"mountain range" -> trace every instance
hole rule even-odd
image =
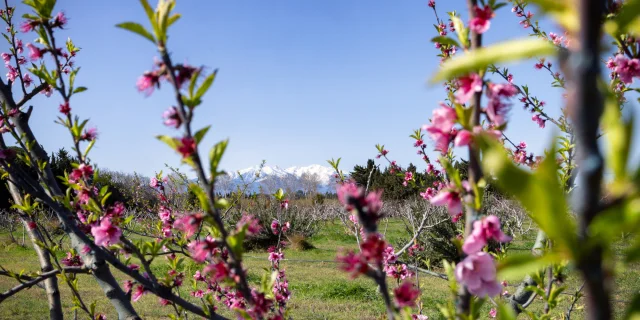
[[[248,187],[246,193],[264,193],[273,194],[279,187],[290,193],[300,191],[307,193],[319,192],[317,193],[335,192],[335,185],[334,170],[329,167],[316,164],[306,166],[295,166],[287,168],[282,168],[278,166],[263,166],[261,171],[259,166],[255,166],[233,172],[229,172],[226,177],[219,177],[215,187],[219,192],[226,193],[236,189],[237,186],[243,187],[246,183]]]

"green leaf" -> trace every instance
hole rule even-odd
[[[201,208],[206,212],[211,212],[211,208],[209,200],[206,194],[199,185],[198,185],[194,183],[190,183],[188,187],[189,190],[196,195],[200,202]]]
[[[640,320],[640,293],[636,293],[631,301],[627,310],[624,317],[625,320]]]
[[[459,43],[455,40],[449,37],[443,36],[438,36],[431,39],[431,42],[438,43],[445,45],[455,46],[459,48],[461,47]]]
[[[627,164],[632,142],[633,122],[633,116],[627,120],[623,119],[620,109],[620,105],[616,97],[603,82],[601,86],[605,91],[605,109],[602,120],[602,126],[606,133],[607,143],[607,163],[613,172],[616,181],[619,182],[626,180],[627,174]]]
[[[461,45],[463,45],[460,47],[466,48],[467,46],[469,29],[465,28],[464,24],[460,18],[453,13],[450,13],[450,18],[453,23]]]
[[[163,142],[173,149],[174,150],[176,150],[178,145],[178,142],[176,138],[171,137],[164,135],[163,135],[156,136],[157,139]]]
[[[210,128],[211,127],[210,125],[208,126],[203,128],[198,131],[194,134],[194,139],[197,145],[202,140]]]
[[[223,140],[218,143],[211,148],[210,153],[210,172],[213,177],[217,176],[219,164],[228,144],[228,140]]]
[[[279,188],[274,195],[274,196],[278,201],[282,201],[284,197],[284,192],[282,188]]]
[[[182,17],[181,16],[180,14],[175,14],[169,18],[168,21],[168,26],[170,26]]]
[[[231,249],[236,255],[239,259],[241,259],[243,251],[243,244],[248,226],[245,223],[241,229],[233,234],[228,236],[227,238],[227,242],[229,245]]]
[[[523,206],[529,215],[550,238],[558,243],[558,247],[562,247],[574,255],[577,251],[577,241],[574,221],[569,215],[564,190],[558,178],[558,165],[556,161],[555,142],[550,146],[549,152],[536,170],[532,173],[516,166],[506,153],[503,146],[490,137],[482,137],[485,145],[483,164],[485,171],[494,175],[496,179],[494,180],[501,189],[514,196]]]
[[[155,23],[155,18],[154,11],[150,5],[149,4],[147,0],[140,0],[140,2],[144,9],[151,24],[154,25]]]
[[[497,316],[498,320],[515,320],[518,318],[517,317],[512,307],[505,303],[499,303],[497,311],[498,315]]]
[[[83,86],[76,88],[73,90],[74,95],[76,93],[78,93],[83,92],[87,90],[89,90],[85,87],[81,87]]]
[[[215,71],[206,78],[198,89],[195,96],[196,99],[200,99],[209,89],[213,82],[217,74],[217,68]]]
[[[578,29],[579,25],[579,18],[577,14],[577,10],[566,1],[548,0],[530,0],[529,3],[535,4],[540,8],[542,13],[547,14],[553,18],[568,31],[574,31]]]
[[[150,41],[155,44],[156,42],[154,36],[141,25],[137,23],[133,22],[126,22],[118,24],[115,26],[132,32],[142,36]]]
[[[468,52],[462,56],[445,61],[437,73],[432,78],[429,82],[433,83],[454,78],[466,74],[482,70],[492,64],[497,64],[512,61],[530,58],[536,56],[547,55],[555,53],[556,49],[548,41],[536,38],[527,38],[529,39],[512,40]]]
[[[542,256],[535,256],[531,254],[514,254],[502,259],[498,262],[497,269],[499,279],[519,279],[525,276],[540,270],[550,264],[559,263],[561,260],[558,255],[550,254],[546,254]]]

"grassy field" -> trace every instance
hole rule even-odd
[[[333,261],[339,248],[355,248],[355,240],[345,234],[340,223],[326,222],[319,233],[309,240],[316,248],[305,251],[286,250],[286,257],[290,261],[283,261],[282,266],[287,270],[292,296],[289,307],[294,319],[381,319],[384,314],[383,303],[376,290],[376,286],[367,278],[352,280],[343,272],[339,270]],[[44,290],[35,287],[24,291],[4,301],[0,310],[0,319],[46,319],[48,315]],[[24,248],[10,243],[8,234],[0,234],[0,265],[11,271],[27,270],[32,271],[38,270],[37,260],[30,247],[30,243]],[[447,281],[421,274],[420,285],[423,292],[421,299],[424,305],[423,313],[434,319],[440,319],[437,305],[448,297],[448,285]],[[614,296],[616,317],[620,318],[632,293],[640,291],[640,265],[626,270],[619,270]],[[89,276],[81,275],[80,280],[81,293],[87,303],[97,300],[97,310],[108,315],[108,319],[116,319],[115,313],[95,282]],[[165,319],[170,307],[161,307],[154,296],[148,295],[133,304],[144,319]],[[259,282],[264,268],[270,267],[265,252],[254,251],[246,254],[245,265],[249,270],[249,280],[255,283]],[[405,234],[403,224],[398,221],[390,221],[387,237],[392,244]],[[66,284],[60,283],[65,310],[68,318],[72,318],[70,291]],[[533,241],[532,236],[528,235],[522,239],[518,239],[512,247],[516,251],[529,249]],[[581,284],[573,274],[567,281],[567,293],[573,293]],[[565,295],[561,304],[555,311],[554,318],[561,318],[559,314],[566,311],[571,296]],[[15,285],[15,279],[3,277],[0,280],[0,290],[5,291]],[[584,318],[583,298],[572,315],[574,319]],[[189,281],[185,281],[181,292],[181,296],[188,296],[191,288]],[[535,302],[531,309],[542,309],[543,302]],[[117,271],[114,272],[120,281],[126,278]],[[482,315],[488,315],[489,306],[485,305]],[[159,262],[152,267],[159,270],[163,267]],[[514,290],[510,285],[506,290]],[[78,314],[80,319],[84,318],[82,314]]]

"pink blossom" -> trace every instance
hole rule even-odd
[[[139,285],[139,286],[136,287],[132,295],[132,300],[135,302],[139,300],[143,295],[147,293],[147,291],[144,287]]]
[[[35,30],[33,29],[39,25],[40,24],[36,21],[32,21],[29,20],[25,21],[21,24],[20,25],[20,31],[24,33],[27,33],[33,30]]]
[[[153,188],[157,188],[159,184],[159,181],[156,179],[158,178],[152,177],[150,180],[149,186]]]
[[[633,81],[633,77],[640,77],[640,60],[636,59],[629,59],[623,55],[616,55],[615,60],[616,66],[614,71],[619,75],[620,80],[626,84],[631,84]]]
[[[22,80],[24,85],[28,87],[29,86],[33,83],[33,79],[31,77],[29,73],[25,73]]]
[[[260,232],[262,228],[258,219],[253,215],[251,215],[244,213],[239,222],[238,222],[236,227],[239,229],[243,228],[246,224],[247,228],[247,232],[246,230],[247,235],[254,235],[260,233]]]
[[[384,250],[382,256],[383,260],[383,264],[388,265],[392,265],[396,263],[397,261],[397,257],[395,254],[393,247],[389,245]]]
[[[435,0],[429,0],[428,5],[429,7],[434,8],[435,8]]]
[[[124,291],[128,293],[133,287],[134,283],[130,280],[125,280],[123,283],[123,285]]]
[[[280,233],[280,225],[279,221],[274,219],[271,224],[271,229],[273,233],[277,235],[278,234]]]
[[[413,172],[408,171],[404,173],[406,174],[405,175],[404,180],[407,181],[412,181],[413,179]]]
[[[160,76],[155,72],[151,72],[147,71],[139,78],[136,84],[138,91],[145,92],[145,95],[148,96],[152,94],[155,87],[159,87],[160,83],[159,84]]]
[[[481,9],[476,5],[474,8],[475,13],[475,17],[469,22],[469,28],[473,31],[478,34],[482,34],[488,30],[490,26],[490,19],[493,19],[494,14],[490,6],[486,6]]]
[[[499,242],[507,242],[511,240],[511,238],[503,233],[501,229],[499,218],[493,214],[480,220],[474,221],[472,233],[466,239],[462,247],[463,251],[467,254],[472,254],[481,250],[487,244],[488,240],[492,239]]]
[[[185,215],[177,219],[174,224],[174,228],[175,228],[183,232],[187,238],[192,236],[198,229],[203,219],[203,215],[199,213],[189,215]]]
[[[83,263],[79,256],[71,252],[67,252],[67,254],[66,258],[61,259],[60,262],[64,265],[69,267],[74,266],[81,266]]]
[[[546,120],[542,118],[541,118],[539,114],[536,114],[532,116],[532,120],[538,124],[540,128],[544,128]]]
[[[8,70],[9,70],[6,75],[7,79],[10,81],[15,82],[15,81],[18,76],[18,74],[17,69],[10,65],[7,65]]]
[[[196,148],[196,144],[195,140],[191,137],[183,137],[180,141],[177,147],[177,151],[181,154],[183,158],[187,158],[191,156],[195,152]]]
[[[408,281],[405,281],[398,287],[394,289],[394,299],[396,303],[399,308],[410,307],[414,307],[416,304],[416,300],[420,295],[420,290],[414,286],[414,284]]]
[[[111,218],[103,218],[99,225],[91,226],[91,232],[95,239],[96,245],[101,246],[107,246],[115,244],[119,242],[119,239],[122,233],[120,229],[111,223]]]
[[[355,278],[361,274],[365,274],[369,270],[369,266],[366,260],[362,254],[358,254],[351,251],[349,251],[345,254],[341,254],[337,256],[336,261],[340,263],[340,269],[347,272],[351,274],[351,278]]]
[[[457,133],[455,140],[454,138],[454,145],[458,147],[465,146],[469,145],[472,141],[473,137],[472,133],[467,130],[462,130]]]
[[[369,192],[365,197],[365,192],[363,188],[358,188],[353,182],[348,182],[338,187],[337,194],[339,201],[344,205],[346,210],[349,211],[356,209],[356,204],[362,211],[363,216],[367,218],[367,223],[375,223],[380,217],[379,213],[383,204],[381,199],[382,191]]]
[[[488,117],[495,125],[499,126],[505,123],[505,118],[510,106],[503,101],[503,98],[508,98],[512,97],[518,93],[518,91],[516,87],[509,83],[505,84],[495,84],[491,83],[487,92],[489,99],[488,105],[486,111]]]
[[[192,296],[198,298],[202,298],[204,296],[204,292],[203,291],[199,289],[200,290],[193,291],[189,294]]]
[[[50,97],[52,95],[53,91],[53,87],[50,85],[47,86],[40,92],[46,96],[46,97]]]
[[[483,84],[481,77],[477,74],[474,73],[469,75],[458,78],[458,84],[459,88],[455,95],[456,103],[463,104],[467,102],[476,92],[481,92]]]
[[[159,302],[161,306],[166,306],[172,303],[168,300],[161,298],[159,298]]]
[[[222,262],[217,262],[219,263],[209,265],[204,268],[203,272],[207,274],[211,275],[213,281],[218,282],[225,279],[229,276],[229,270],[226,265]]]
[[[492,308],[489,312],[489,316],[492,318],[496,318],[497,314],[497,310],[494,308]]]
[[[283,200],[280,204],[281,209],[288,210],[289,204],[289,200]]]
[[[2,59],[5,63],[5,65],[8,65],[11,61],[11,59],[12,55],[8,53],[4,52],[0,54],[0,55]]]
[[[413,314],[411,318],[413,320],[429,320],[429,317],[426,315],[419,315]]]
[[[164,123],[165,125],[171,127],[178,128],[180,127],[182,123],[182,119],[178,113],[178,109],[174,106],[172,106],[163,113]]]
[[[93,175],[95,173],[94,172],[91,166],[83,163],[84,164],[79,165],[78,168],[72,170],[71,174],[69,176],[69,180],[72,182],[76,182],[81,179],[83,178],[87,178]]]
[[[442,189],[438,194],[434,196],[430,199],[430,203],[434,205],[439,206],[446,205],[449,213],[453,217],[462,212],[462,205],[460,197],[458,193],[454,191],[447,189]]]
[[[91,248],[87,245],[85,245],[81,251],[81,253],[86,255],[87,254],[91,252]]]
[[[64,13],[63,12],[59,12],[55,17],[54,22],[55,25],[59,27],[62,27],[67,23],[67,19]]]
[[[442,153],[446,153],[452,138],[451,133],[457,119],[457,116],[454,109],[442,104],[441,107],[433,111],[433,115],[431,121],[431,125],[426,125],[422,128],[429,133],[431,139],[435,141],[435,149],[441,151]]]
[[[436,190],[430,187],[429,187],[424,191],[426,192],[421,192],[420,195],[421,196],[426,200],[430,200],[436,193]]]
[[[282,227],[282,229],[281,227],[283,233],[286,233],[291,227],[291,226],[290,222],[286,222]]]
[[[496,269],[494,261],[491,255],[485,252],[478,252],[467,256],[463,261],[462,261],[456,265],[455,274],[457,281],[466,286],[469,292],[479,297],[483,297],[488,296],[492,297],[500,294],[501,290],[501,287],[496,279]]]
[[[205,281],[205,276],[198,270],[197,270],[194,275],[193,277],[195,281]]]
[[[87,130],[79,137],[81,139],[79,140],[90,141],[95,140],[97,137],[97,129],[95,128],[91,128]]]
[[[158,213],[160,219],[163,223],[167,223],[170,222],[171,218],[171,211],[165,207],[163,206],[161,206]]]
[[[29,50],[29,58],[33,61],[35,61],[41,59],[43,55],[43,51],[38,48],[32,44],[30,43],[29,43],[26,45]]]

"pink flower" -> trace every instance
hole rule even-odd
[[[33,61],[35,61],[41,59],[44,52],[32,44],[28,42],[27,47],[29,50],[29,58]]]
[[[429,7],[434,8],[435,8],[435,0],[429,0],[428,5]]]
[[[67,23],[67,19],[63,12],[59,12],[56,16],[54,20],[54,22],[55,26],[62,27]]]
[[[20,26],[20,31],[24,33],[31,32],[29,31],[35,30],[33,29],[39,25],[40,24],[36,21],[32,21],[26,20],[28,21],[24,21]]]
[[[384,253],[387,248],[387,243],[383,240],[381,235],[377,234],[368,234],[364,242],[361,243],[361,251],[362,255],[366,258],[368,262],[372,263],[377,264],[383,261]]]
[[[453,218],[462,212],[462,205],[459,193],[448,189],[442,189],[438,194],[434,196],[430,199],[430,203],[437,206],[447,205],[448,212]]]
[[[132,295],[132,300],[135,302],[139,300],[143,295],[147,293],[147,291],[144,287],[139,285],[139,286],[136,287],[135,290]]]
[[[412,181],[413,179],[413,172],[408,171],[404,173],[406,174],[405,175],[404,180],[407,181]]]
[[[173,227],[183,232],[187,238],[192,236],[198,229],[203,219],[203,215],[199,213],[189,215],[185,215],[176,220]]]
[[[462,247],[463,251],[467,254],[472,254],[481,250],[487,244],[488,240],[492,239],[499,242],[507,242],[511,240],[511,238],[503,233],[501,229],[499,218],[493,214],[480,220],[474,221],[472,233],[466,239]]]
[[[152,72],[147,71],[139,78],[136,84],[138,91],[145,92],[145,95],[148,96],[152,94],[155,87],[159,87],[160,83],[159,82],[160,78],[156,71]]]
[[[181,154],[183,158],[187,158],[191,156],[195,151],[196,147],[196,143],[194,139],[190,137],[183,137],[178,145],[177,150]]]
[[[392,265],[396,263],[397,261],[397,257],[395,254],[393,247],[389,245],[384,250],[382,255],[383,259],[383,263],[386,265]]]
[[[425,200],[429,200],[436,194],[436,190],[430,187],[429,187],[424,191],[426,192],[421,192],[420,194]]]
[[[467,102],[476,92],[481,92],[483,84],[482,80],[478,74],[473,73],[473,74],[458,78],[458,84],[459,88],[455,95],[456,103],[463,104]]]
[[[411,318],[413,320],[429,320],[429,317],[426,315],[419,315],[413,314]]]
[[[456,265],[455,274],[457,281],[466,286],[469,292],[479,297],[483,297],[488,296],[492,297],[500,294],[501,290],[501,286],[496,279],[496,269],[494,261],[490,254],[483,252],[478,252],[467,256],[463,261],[462,261]]]
[[[510,105],[504,102],[502,98],[508,98],[512,97],[518,93],[518,91],[516,87],[509,83],[505,84],[495,84],[491,83],[487,92],[489,99],[488,105],[486,111],[488,117],[495,125],[499,126],[505,123],[505,119],[507,114],[509,110]]]
[[[158,178],[152,177],[150,180],[149,186],[153,188],[157,188],[159,184],[159,181],[156,179]]]
[[[414,286],[410,281],[405,281],[398,287],[394,289],[394,299],[396,303],[399,308],[410,307],[414,307],[416,304],[416,300],[420,295],[420,290]]]
[[[47,85],[49,86],[45,87],[41,93],[45,95],[46,97],[50,97],[52,95],[53,91],[53,87],[51,85]]]
[[[201,290],[195,290],[197,291],[193,291],[189,294],[191,294],[191,296],[198,298],[202,298],[204,296],[204,292]]]
[[[288,210],[289,204],[289,200],[283,200],[280,204],[281,209]]]
[[[426,125],[422,128],[427,131],[431,139],[435,141],[435,149],[441,151],[442,153],[446,153],[452,138],[451,133],[457,117],[455,110],[445,105],[441,104],[441,107],[433,111],[433,115],[431,121],[431,125]]]
[[[8,70],[9,70],[6,76],[9,81],[15,82],[15,81],[18,76],[18,74],[17,69],[10,65],[7,65]]]
[[[482,9],[475,5],[474,9],[475,13],[475,17],[469,22],[469,28],[477,34],[481,34],[485,32],[489,29],[490,25],[490,19],[493,19],[494,14],[490,6],[486,6]]]
[[[629,59],[623,55],[616,55],[615,60],[616,66],[614,70],[619,76],[620,80],[626,84],[631,84],[633,81],[632,77],[640,77],[640,60],[636,59]]]
[[[96,245],[101,246],[107,246],[115,244],[119,242],[119,239],[122,233],[120,229],[111,223],[111,218],[103,218],[99,225],[95,225],[91,227],[91,232],[95,239]]]
[[[286,222],[282,227],[282,229],[281,227],[283,233],[286,233],[291,227],[291,226],[290,222]]]
[[[31,74],[25,73],[23,76],[23,84],[28,87],[29,86],[33,83],[33,81],[30,75]]]
[[[79,180],[83,178],[87,178],[93,175],[95,173],[94,172],[91,166],[83,163],[77,168],[72,170],[71,174],[69,176],[69,180],[72,182],[76,182]]]
[[[244,213],[239,222],[238,222],[236,227],[239,229],[243,228],[246,224],[247,228],[247,232],[246,230],[247,235],[254,235],[260,233],[260,232],[262,228],[259,221],[255,216]]]
[[[222,262],[217,262],[219,263],[209,265],[204,268],[203,272],[211,275],[213,281],[218,282],[225,279],[229,276],[229,270],[226,265]]]
[[[5,63],[5,65],[8,65],[10,63],[12,55],[4,52],[0,54],[0,55],[2,59]]]
[[[278,234],[280,233],[280,225],[279,221],[274,219],[271,224],[271,228],[273,233],[277,235]]]
[[[176,107],[172,106],[163,113],[164,123],[165,125],[171,127],[178,128],[182,125],[182,120],[180,116]]]
[[[171,302],[168,300],[161,298],[159,298],[159,302],[161,306],[166,306],[170,304]]]
[[[80,266],[83,264],[82,261],[79,256],[74,254],[71,252],[67,252],[67,254],[66,258],[61,259],[60,262],[64,265],[69,267],[72,266]]]
[[[134,283],[130,280],[125,280],[123,283],[123,285],[124,291],[128,293],[133,287]]]
[[[81,253],[86,255],[87,254],[91,252],[91,248],[87,245],[85,245],[82,250]]]
[[[540,128],[544,128],[546,120],[541,118],[539,114],[536,114],[532,116],[532,120],[538,124]]]
[[[496,318],[497,314],[497,310],[494,308],[492,308],[489,312],[489,316],[492,318]]]
[[[346,210],[349,211],[359,208],[363,217],[367,218],[366,225],[373,224],[380,218],[379,213],[383,204],[381,198],[382,191],[370,192],[365,196],[365,190],[362,188],[358,188],[353,182],[347,182],[338,187],[337,194],[339,201],[344,205]]]
[[[351,278],[355,279],[359,274],[365,274],[369,270],[369,266],[366,260],[362,254],[357,254],[352,251],[349,251],[345,254],[341,254],[337,256],[336,261],[340,263],[340,269],[347,272],[351,274]]]
[[[467,130],[462,130],[457,133],[455,140],[454,138],[454,145],[458,147],[465,146],[469,145],[472,141],[473,137],[472,133]]]
[[[198,270],[197,270],[194,275],[193,277],[195,281],[205,281],[205,276]]]
[[[97,137],[97,129],[95,128],[91,128],[87,130],[80,136],[80,140],[89,141],[95,140]]]
[[[169,223],[171,219],[171,211],[165,207],[163,206],[161,206],[158,213],[160,220],[164,223]]]

